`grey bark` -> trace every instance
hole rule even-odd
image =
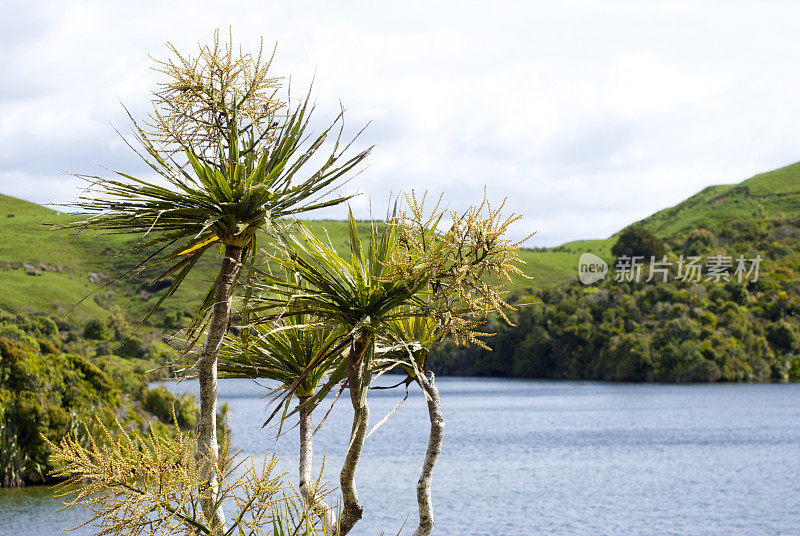
[[[299,397],[300,437],[300,449],[299,472],[300,486],[301,490],[311,485],[312,479],[313,439],[313,428],[312,413],[309,407],[303,407],[310,397]]]
[[[300,493],[314,510],[326,528],[330,529],[335,526],[336,520],[332,510],[322,498],[315,496],[313,487],[314,483],[312,476],[313,452],[313,430],[312,408],[302,406],[310,397],[299,397],[300,435],[299,485]]]
[[[200,419],[198,425],[198,447],[203,477],[210,491],[209,497],[202,502],[203,512],[213,525],[224,530],[225,517],[221,507],[214,508],[218,495],[219,488],[216,464],[203,462],[206,458],[217,461],[219,453],[216,422],[217,410],[217,360],[223,337],[227,331],[230,318],[233,290],[240,270],[243,249],[235,246],[226,246],[225,254],[216,284],[212,315],[205,344],[198,362],[198,372],[200,388]]]
[[[419,525],[412,536],[428,536],[432,533],[434,526],[434,517],[431,493],[431,482],[434,468],[440,453],[444,435],[445,424],[438,390],[434,384],[434,376],[431,372],[430,380],[423,375],[419,375],[419,382],[426,396],[430,422],[430,432],[428,445],[419,480],[417,486],[417,498],[419,510]]]
[[[340,486],[343,498],[343,506],[339,521],[340,535],[346,535],[363,515],[363,507],[359,501],[355,481],[355,472],[368,430],[370,412],[366,400],[361,398],[361,391],[364,380],[362,370],[362,360],[370,349],[372,342],[371,336],[361,336],[352,343],[348,363],[348,385],[354,413],[350,441],[340,475]]]

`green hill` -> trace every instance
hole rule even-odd
[[[115,284],[97,289],[131,268],[136,257],[121,254],[135,245],[136,237],[120,235],[108,235],[68,234],[64,232],[47,230],[49,225],[66,223],[77,218],[35,204],[0,195],[0,268],[2,272],[0,304],[16,310],[63,314],[75,307],[70,316],[83,320],[90,318],[106,319],[113,304],[130,313],[132,318],[142,318],[149,309],[148,303],[153,293],[146,288],[153,271],[124,276]],[[178,294],[165,312],[182,309],[201,292],[199,288],[202,279],[210,280],[214,274],[210,257],[194,281]],[[87,296],[78,306],[74,305]]]
[[[0,194],[0,306],[22,313],[43,313],[59,317],[69,312],[69,317],[81,324],[91,319],[107,320],[115,306],[124,311],[131,322],[137,322],[147,315],[162,289],[150,287],[149,283],[158,272],[153,268],[140,273],[126,273],[147,255],[142,252],[123,254],[135,246],[139,237],[131,235],[78,234],[49,230],[52,225],[64,224],[79,218],[32,203]],[[195,310],[219,267],[219,252],[213,249],[198,263],[197,268],[171,299],[166,302],[147,324],[157,326],[177,322],[166,320]],[[348,231],[346,222],[325,220],[305,222],[317,235],[327,235],[334,247],[343,252],[348,250]],[[368,230],[365,225],[360,230],[365,236]],[[118,280],[107,286],[102,286],[119,276]]]
[[[587,287],[575,281],[538,290],[539,305],[521,308],[512,317],[513,326],[490,321],[487,325],[492,353],[476,346],[459,348],[446,340],[431,352],[433,370],[444,375],[492,376],[645,382],[800,381],[800,163],[768,173],[760,174],[739,184],[709,187],[681,203],[637,222],[664,240],[673,260],[680,254],[701,257],[707,269],[712,257],[741,255],[746,259],[759,259],[758,277],[735,272],[736,263],[728,271],[713,273],[709,270],[687,279],[680,276],[676,261],[666,279],[625,281],[612,276]],[[536,252],[537,258],[558,260],[574,266],[581,251],[592,251],[611,260],[607,247],[618,239],[616,235],[607,240],[571,243],[545,252]]]
[[[644,226],[661,238],[668,238],[694,229],[712,225],[725,220],[754,218],[769,219],[784,217],[792,217],[800,214],[800,163],[796,163],[777,170],[757,175],[738,184],[711,186],[675,206],[658,212],[640,222]]]
[[[129,235],[78,234],[49,230],[49,226],[66,223],[79,218],[32,203],[0,194],[0,305],[24,312],[65,313],[76,306],[69,316],[82,320],[90,318],[106,319],[113,305],[127,312],[132,321],[143,318],[151,308],[158,290],[147,286],[157,271],[152,269],[123,276],[107,287],[97,288],[124,273],[146,256],[142,252],[122,255],[136,244],[138,237]],[[154,318],[156,325],[168,315],[194,308],[218,270],[218,251],[206,255],[190,278]],[[343,252],[347,247],[347,224],[342,221],[312,221],[307,223],[315,233],[327,233],[333,245]],[[78,306],[74,305],[87,296]]]
[[[728,220],[769,219],[800,217],[800,162],[779,169],[757,175],[738,184],[709,186],[693,196],[672,207],[664,209],[636,223],[643,226],[662,239],[674,238],[698,228],[711,227]],[[537,278],[531,286],[535,289],[547,288],[575,279],[579,255],[585,252],[592,252],[611,262],[610,248],[617,240],[619,232],[606,239],[574,241],[556,247],[543,250],[526,250],[522,255]]]
[[[49,225],[66,223],[77,218],[39,205],[0,194],[0,305],[19,311],[65,314],[81,299],[94,292],[70,312],[70,316],[82,321],[92,318],[107,319],[111,305],[121,307],[132,321],[143,318],[150,311],[156,292],[147,289],[147,284],[155,274],[154,270],[123,276],[113,284],[98,290],[99,286],[128,270],[143,258],[143,254],[121,255],[136,244],[137,237],[120,235],[74,234],[48,230]],[[563,275],[573,273],[574,255],[563,251],[523,250],[522,257],[528,263],[527,272],[536,274],[536,279],[531,281],[520,278],[512,289],[524,292],[563,281]],[[190,310],[196,306],[208,284],[216,275],[218,260],[214,254],[207,254],[191,277],[154,317],[151,324],[160,325],[166,317]],[[326,235],[337,250],[344,252],[348,249],[347,226],[344,221],[316,220],[305,222],[317,235]],[[366,225],[360,231],[367,233]]]
[[[109,287],[97,288],[131,267],[139,257],[120,254],[135,245],[137,237],[110,235],[71,235],[47,230],[46,224],[66,223],[75,217],[11,197],[0,195],[0,269],[2,277],[0,304],[14,309],[64,314],[92,291],[97,291],[75,308],[71,315],[78,319],[107,318],[112,307],[116,306],[127,312],[131,320],[143,318],[148,311],[158,290],[146,286],[154,271],[128,275]],[[664,239],[675,237],[703,227],[734,219],[770,219],[800,215],[800,162],[774,171],[757,175],[738,184],[711,186],[675,206],[660,211],[637,223]],[[606,239],[573,241],[554,248],[523,250],[522,257],[527,263],[526,271],[536,276],[533,281],[519,280],[512,289],[522,293],[552,287],[575,278],[577,262],[581,253],[589,251],[611,260],[610,250],[617,238],[616,234]],[[217,262],[213,255],[207,255],[193,276],[153,320],[158,325],[167,316],[192,309],[215,274]],[[309,221],[310,228],[319,233],[325,231],[336,248],[344,251],[347,246],[346,223],[339,221]]]

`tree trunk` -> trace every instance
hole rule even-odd
[[[372,337],[368,335],[360,337],[353,342],[348,359],[348,385],[352,404],[354,411],[350,442],[340,476],[340,483],[343,499],[343,506],[339,521],[341,536],[346,535],[363,515],[363,507],[359,502],[354,480],[356,468],[365,440],[369,423],[369,410],[366,400],[361,400],[361,391],[364,380],[362,369],[362,362],[372,343]]]
[[[327,529],[335,528],[336,520],[333,512],[324,500],[316,496],[314,486],[315,482],[312,477],[313,449],[313,430],[312,408],[303,406],[310,397],[299,397],[300,408],[299,412],[300,420],[300,450],[299,473],[299,489],[301,494],[323,523]]]
[[[205,344],[198,363],[198,370],[200,389],[200,418],[198,426],[198,449],[204,478],[210,490],[210,496],[202,504],[204,515],[219,529],[225,526],[225,518],[221,506],[214,508],[218,496],[218,487],[217,468],[215,463],[204,463],[205,458],[216,462],[219,452],[216,421],[217,411],[217,360],[223,337],[227,331],[230,318],[233,291],[240,269],[243,249],[235,246],[226,246],[225,254],[216,284],[212,315]]]
[[[312,413],[309,407],[303,407],[310,397],[299,397],[300,440],[299,479],[300,490],[305,496],[312,481],[313,439],[313,428]]]
[[[423,375],[419,375],[419,382],[426,396],[430,422],[430,432],[428,445],[421,473],[417,486],[417,497],[419,509],[419,524],[413,536],[428,536],[432,533],[434,525],[434,518],[431,494],[431,482],[434,468],[441,450],[445,427],[438,389],[434,386],[434,376],[432,373],[430,380]]]

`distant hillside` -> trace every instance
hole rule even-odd
[[[65,223],[75,218],[47,208],[0,194],[0,305],[20,310],[34,310],[52,314],[63,314],[100,285],[130,268],[141,255],[120,255],[136,244],[137,237],[122,235],[71,235],[47,230],[46,224]],[[800,162],[774,171],[757,175],[738,184],[711,186],[673,207],[662,210],[638,222],[660,237],[665,239],[731,219],[769,219],[800,216]],[[617,239],[615,235],[606,239],[573,241],[554,248],[522,251],[522,258],[528,263],[526,271],[535,277],[534,281],[519,280],[512,289],[523,294],[574,280],[579,254],[589,251],[611,260],[610,249]],[[72,315],[79,319],[106,318],[110,307],[117,306],[127,312],[132,321],[142,318],[149,310],[158,290],[147,287],[152,271],[126,277],[92,295],[76,308]],[[153,320],[158,325],[166,316],[193,309],[208,283],[215,277],[218,264],[214,254],[208,254],[193,277]],[[325,231],[336,248],[344,252],[347,247],[347,229],[343,221],[308,221],[308,225],[318,234]]]
[[[738,184],[711,186],[675,206],[658,212],[639,222],[659,237],[666,238],[701,227],[713,225],[726,220],[755,218],[769,219],[800,216],[800,163],[796,163],[777,170],[757,175]]]
[[[78,302],[100,286],[129,269],[140,256],[119,256],[136,244],[136,237],[121,235],[68,234],[64,232],[48,230],[48,225],[67,223],[76,218],[22,200],[0,195],[0,264],[2,279],[0,297],[0,304],[19,311],[33,310],[55,315],[63,315]],[[99,290],[75,308],[71,315],[80,319],[94,318],[105,319],[111,306],[115,305],[130,313],[132,318],[142,318],[149,309],[148,302],[153,293],[147,291],[148,272],[123,278],[116,284]],[[167,311],[185,308],[200,292],[200,283],[213,277],[213,269],[210,258],[199,271],[196,280],[178,295]]]
[[[573,276],[579,253],[591,250],[611,261],[608,249],[617,236],[604,241],[572,243],[537,254],[540,258],[571,256],[572,268],[564,277],[566,283],[537,291],[538,305],[520,308],[512,318],[513,326],[491,321],[486,325],[492,352],[474,346],[459,348],[446,340],[431,352],[433,370],[444,375],[498,376],[584,380],[632,381],[637,382],[800,381],[800,165],[796,164],[734,185],[709,187],[676,206],[657,213],[639,223],[666,241],[673,264],[665,279],[648,282],[645,270],[641,280],[627,281],[612,277],[584,287]],[[678,269],[677,255],[699,256],[707,269],[713,258],[731,257],[731,269],[682,277]],[[738,255],[746,259],[758,259],[758,277],[736,272]]]
[[[49,229],[53,224],[63,224],[79,218],[8,196],[0,196],[0,305],[22,312],[36,311],[54,315],[63,315],[84,298],[88,296],[69,316],[83,322],[89,318],[106,319],[112,306],[122,308],[133,323],[141,319],[150,311],[160,289],[148,287],[148,283],[156,273],[155,269],[123,276],[113,284],[97,290],[104,284],[127,271],[145,257],[144,253],[122,254],[136,245],[138,237],[130,235],[73,234]],[[155,315],[151,324],[160,325],[165,317],[194,309],[217,272],[219,251],[211,250],[176,295],[165,303],[162,311]],[[347,247],[347,226],[343,221],[314,221],[307,224],[316,232],[323,233],[324,227],[333,245],[342,251]]]
[[[493,335],[488,341],[494,351],[488,352],[476,346],[459,348],[446,340],[431,352],[433,371],[447,375],[491,376],[647,382],[690,382],[743,381],[747,382],[800,381],[800,216],[787,218],[726,220],[705,228],[703,241],[692,240],[693,234],[666,239],[674,255],[680,253],[701,256],[706,264],[715,255],[742,255],[747,259],[760,257],[758,277],[735,273],[735,263],[727,274],[716,277],[709,272],[683,281],[674,263],[667,279],[620,281],[612,277],[587,287],[576,281],[536,293],[542,303],[519,309],[512,317],[513,326],[491,321],[485,327]]]
[[[790,218],[800,216],[800,162],[773,171],[759,174],[738,184],[709,186],[697,194],[674,206],[660,211],[636,223],[643,226],[662,239],[674,238],[698,228],[711,227],[729,220]],[[611,246],[616,242],[619,232],[606,239],[574,241],[552,248],[526,251],[523,255],[536,279],[531,286],[535,288],[547,288],[575,279],[579,255],[590,251],[611,262]]]
[[[0,194],[0,307],[23,313],[41,313],[58,317],[70,312],[69,317],[80,324],[92,319],[106,320],[114,307],[119,307],[133,324],[137,324],[151,309],[163,287],[153,288],[147,285],[158,272],[155,267],[140,273],[124,274],[146,257],[146,252],[125,253],[137,244],[138,236],[85,234],[51,230],[51,226],[81,219],[36,204]],[[147,325],[171,328],[180,323],[180,317],[187,312],[194,312],[209,284],[216,276],[219,265],[219,250],[211,248],[175,295],[164,303]],[[345,221],[316,220],[304,222],[316,235],[325,237],[342,254],[349,252],[348,229]],[[359,231],[366,236],[368,226],[362,225]],[[117,276],[122,276],[111,285],[103,286]]]

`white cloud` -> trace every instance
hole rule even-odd
[[[796,97],[800,74],[794,67],[800,44],[794,25],[800,6],[789,2],[621,2],[350,2],[148,2],[17,2],[5,7],[0,27],[0,148],[0,192],[40,202],[67,202],[77,193],[78,183],[63,171],[99,173],[98,162],[119,169],[143,169],[117,138],[108,122],[129,130],[117,97],[139,118],[146,113],[156,77],[147,54],[163,57],[165,40],[190,51],[215,29],[232,27],[236,37],[252,47],[262,34],[268,45],[280,42],[274,72],[291,74],[296,94],[315,76],[319,120],[335,116],[340,99],[347,106],[350,131],[372,120],[361,141],[376,145],[369,168],[349,185],[366,193],[352,203],[360,216],[383,215],[390,194],[413,188],[444,192],[455,208],[479,199],[486,184],[493,198],[509,197],[509,206],[526,218],[513,231],[519,236],[539,230],[531,246],[552,245],[571,239],[607,236],[632,221],[678,201],[712,183],[733,182],[798,159],[800,99]],[[330,209],[319,216],[343,217],[342,209]]]

